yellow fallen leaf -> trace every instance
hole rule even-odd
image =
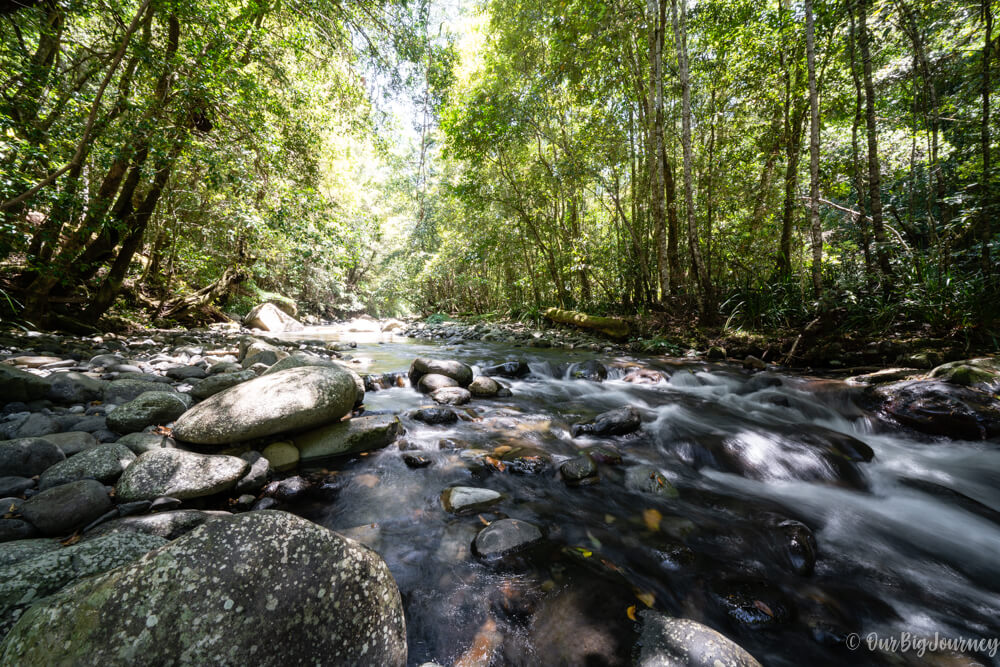
[[[636,605],[631,605],[627,608],[626,613],[628,618],[633,621],[637,621],[636,609]]]
[[[367,488],[373,488],[379,484],[379,479],[376,475],[366,473],[357,476],[355,480],[358,484],[363,486]]]
[[[643,510],[643,520],[648,530],[655,532],[659,530],[660,523],[662,519],[662,515],[657,509],[650,508]]]
[[[655,601],[655,597],[652,593],[646,592],[636,592],[636,597],[648,607],[652,607]]]
[[[609,514],[605,514],[604,519],[605,523],[611,524],[615,522],[617,517],[613,517],[615,516]]]

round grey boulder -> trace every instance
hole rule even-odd
[[[181,500],[211,495],[233,488],[249,469],[249,464],[241,458],[222,455],[204,455],[177,449],[162,448],[148,451],[138,457],[125,471],[120,478],[116,487],[116,496],[119,502],[151,500],[164,495]]]
[[[264,667],[321,662],[330,664],[402,666],[407,658],[405,625],[399,592],[385,563],[370,549],[308,521],[283,512],[259,511],[210,522],[136,561],[72,586],[27,610],[4,641],[0,663],[26,665],[79,664],[252,664]]]
[[[639,644],[639,656],[635,664],[639,667],[761,667],[760,663],[744,649],[720,633],[707,626],[688,619],[676,618],[657,612],[647,610],[640,613],[642,628]]]
[[[42,474],[39,480],[39,488],[43,490],[82,479],[95,479],[105,484],[113,484],[120,476],[130,463],[136,459],[136,455],[126,446],[115,443],[113,444],[103,444],[76,455],[51,467]]]
[[[444,508],[449,512],[457,514],[476,512],[488,508],[503,499],[501,494],[490,489],[471,487],[457,486],[449,488],[442,492],[441,498]]]
[[[500,392],[501,386],[497,381],[487,376],[477,376],[469,386],[468,389],[473,396],[480,397],[494,397]]]
[[[141,431],[148,426],[161,425],[174,421],[188,409],[191,398],[175,392],[153,391],[145,392],[133,400],[112,410],[107,416],[107,427],[118,433],[125,434]]]
[[[154,392],[173,391],[172,387],[167,384],[150,379],[119,379],[106,384],[104,388],[104,402],[117,405],[124,404],[137,398],[145,392]]]
[[[301,367],[255,378],[212,396],[182,415],[174,425],[174,436],[180,440],[200,444],[221,445],[259,438],[288,431],[311,428],[327,423],[338,421],[354,407],[357,394],[357,387],[351,375],[340,368],[329,367]]]
[[[441,360],[419,357],[412,362],[409,373],[410,382],[415,386],[419,383],[421,377],[428,374],[437,374],[449,377],[457,381],[460,386],[467,387],[473,380],[473,370],[466,364],[452,360]]]
[[[458,382],[452,378],[435,373],[432,373],[421,376],[417,384],[417,389],[424,393],[431,393],[439,389],[449,387],[455,387],[460,386]]]
[[[197,399],[204,399],[237,385],[253,379],[257,377],[253,371],[247,370],[237,372],[214,374],[195,383],[190,391],[190,395]]]
[[[69,457],[87,450],[98,446],[99,442],[91,433],[83,431],[69,431],[69,432],[50,434],[43,437],[43,439],[59,447],[65,456]]]
[[[54,536],[67,534],[88,524],[112,509],[112,504],[103,484],[95,480],[80,480],[51,488],[36,495],[25,501],[21,508],[21,514],[44,535]]]
[[[56,373],[50,378],[51,382],[47,397],[53,401],[67,404],[78,403],[102,399],[106,383],[96,378],[77,372]]]
[[[435,402],[445,405],[463,405],[469,402],[472,397],[471,393],[466,389],[459,387],[443,387],[432,392],[430,396]]]

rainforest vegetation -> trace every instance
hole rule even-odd
[[[495,0],[439,2],[428,0],[204,0],[6,0],[0,6],[0,287],[5,321],[73,329],[114,322],[188,324],[242,314],[271,294],[293,299],[301,312],[327,318],[364,312],[379,316],[438,313],[531,318],[551,306],[602,314],[755,330],[802,327],[818,318],[874,335],[892,327],[994,342],[1000,299],[996,150],[997,29],[991,0]]]

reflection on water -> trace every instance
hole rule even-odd
[[[849,632],[922,633],[986,638],[1000,636],[1000,456],[995,443],[931,440],[899,430],[859,407],[859,389],[831,381],[766,373],[754,375],[724,364],[593,356],[592,352],[520,348],[489,344],[434,345],[372,334],[348,354],[369,360],[360,372],[404,371],[415,356],[459,359],[477,368],[513,359],[527,360],[533,373],[522,380],[502,380],[514,392],[511,398],[474,401],[456,410],[462,419],[448,426],[427,426],[405,415],[430,401],[407,386],[368,393],[366,407],[401,413],[406,444],[434,461],[428,468],[410,469],[395,446],[336,464],[340,490],[335,500],[296,507],[299,513],[371,546],[385,558],[404,596],[412,664],[629,664],[635,629],[630,616],[646,606],[704,622],[736,640],[766,665],[841,664],[898,664],[889,656],[846,650],[842,641]],[[483,525],[504,516],[539,525],[547,538],[538,548],[498,563],[483,564],[470,549]],[[612,438],[570,437],[571,424],[624,405],[637,407],[643,422],[640,433]],[[560,477],[558,466],[594,445],[612,445],[623,457],[622,465],[599,463],[599,482],[570,488]],[[479,514],[455,516],[441,508],[441,490],[458,485],[490,488],[504,495],[500,503]],[[534,475],[483,463],[487,455],[500,457],[521,446],[547,460]],[[630,467],[649,465],[678,490],[677,497],[640,491],[628,481]],[[604,383],[567,378],[566,364],[595,358],[611,368]],[[311,329],[295,336],[301,340],[359,337]],[[639,384],[623,379],[635,367],[662,372]]]

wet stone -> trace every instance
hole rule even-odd
[[[492,559],[519,552],[542,540],[543,536],[539,528],[528,522],[515,519],[502,519],[492,523],[481,530],[477,535],[474,542],[474,549],[481,558]]]
[[[412,412],[410,416],[414,419],[430,425],[444,425],[453,424],[458,421],[458,416],[456,412],[448,408],[438,407],[432,407],[430,408],[423,408]]]
[[[487,376],[496,376],[514,379],[519,379],[525,377],[531,373],[530,369],[527,363],[523,361],[509,361],[504,363],[484,368],[482,372]]]
[[[688,619],[676,618],[647,609],[639,614],[642,621],[642,631],[638,646],[637,667],[762,667],[756,659],[736,643],[709,627]]]
[[[433,462],[428,456],[412,452],[407,452],[403,454],[402,459],[407,466],[411,468],[422,468],[430,466]]]
[[[572,486],[590,484],[598,481],[598,471],[595,462],[588,455],[582,455],[571,459],[562,463],[559,468],[561,476],[566,483]]]
[[[634,432],[640,428],[641,420],[638,410],[633,407],[622,407],[599,415],[589,422],[574,424],[572,428],[572,435],[576,437],[581,435],[610,436],[625,435]]]
[[[647,465],[638,465],[627,468],[625,474],[625,485],[628,490],[641,493],[656,495],[664,497],[673,498],[678,496],[678,492],[673,486],[655,467]]]
[[[502,499],[502,495],[494,490],[472,487],[457,486],[446,489],[441,493],[441,501],[446,511],[457,514],[479,512],[497,503]]]
[[[463,405],[469,402],[472,397],[471,393],[467,390],[460,387],[445,387],[433,391],[430,395],[433,400],[438,403],[448,405]]]

